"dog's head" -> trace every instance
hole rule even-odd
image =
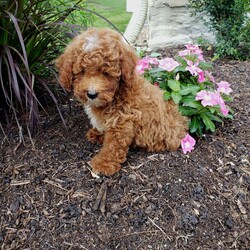
[[[56,62],[59,73],[60,84],[68,91],[73,91],[76,98],[83,103],[89,105],[93,105],[97,107],[103,106],[112,101],[115,95],[121,87],[123,89],[132,87],[135,69],[138,58],[132,47],[127,44],[119,33],[110,29],[102,29],[92,28],[75,37],[71,43],[68,46],[63,54],[58,58]]]

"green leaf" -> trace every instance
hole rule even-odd
[[[233,98],[230,96],[226,95],[222,95],[224,101],[233,101]]]
[[[228,107],[229,108],[229,112],[233,115],[234,114],[234,110],[232,108]]]
[[[187,116],[191,116],[197,114],[197,109],[191,108],[192,107],[187,107],[179,106],[179,111],[180,111],[182,115]]]
[[[163,72],[161,73],[165,74],[165,70],[161,68],[153,68],[148,71],[151,75],[152,74],[158,73],[159,75],[159,72]]]
[[[189,102],[195,100],[195,95],[190,95],[182,97],[182,102],[184,103]]]
[[[173,90],[173,91],[178,92],[181,90],[180,87],[180,82],[176,80],[168,80],[168,82],[167,82],[169,87]]]
[[[161,56],[161,54],[156,52],[154,52],[150,54],[150,57],[157,57]]]
[[[183,87],[185,88],[181,89],[179,93],[182,95],[187,95],[191,93],[192,92],[190,88],[188,87]]]
[[[181,57],[180,56],[177,56],[174,58],[184,66],[182,67],[186,67],[187,65],[187,61]]]
[[[200,89],[200,87],[198,86],[194,86],[190,87],[193,95],[196,95],[197,93]]]
[[[219,54],[215,54],[212,59],[212,63],[213,62],[219,59],[220,57],[220,55]]]
[[[198,86],[187,86],[186,88],[186,86],[182,88],[179,93],[182,95],[187,95],[191,93],[194,95],[196,95],[196,94],[200,89],[200,87]]]
[[[185,101],[184,106],[186,106],[198,109],[202,109],[203,108],[202,104],[198,101],[188,101],[190,102],[186,102]]]
[[[214,124],[207,114],[203,113],[200,114],[200,115],[207,129],[208,129],[213,132],[215,132],[215,126]]]
[[[173,72],[175,73],[180,72],[186,72],[187,70],[186,71],[186,66],[179,66],[175,68]]]
[[[218,114],[219,113],[220,114],[221,113],[219,105],[216,105],[211,107],[209,106],[207,107],[212,114],[217,113]]]
[[[207,114],[210,118],[211,120],[216,121],[222,123],[223,123],[223,120],[219,117],[210,113],[207,113]]]
[[[182,98],[182,96],[177,92],[172,92],[171,95],[172,98],[176,104],[178,104]]]
[[[207,70],[212,68],[213,67],[210,63],[202,61],[199,62],[199,67],[204,70]]]
[[[193,133],[197,131],[199,127],[199,121],[197,117],[192,117],[191,122],[189,126],[190,132]]]
[[[167,91],[165,91],[164,94],[164,100],[168,100],[171,99],[171,93]]]
[[[201,123],[200,123],[198,128],[196,132],[197,135],[201,137],[202,137],[203,133],[202,129],[203,131],[203,127]]]
[[[229,114],[225,117],[232,120],[233,119],[233,115]]]
[[[159,82],[158,80],[159,85],[162,90],[166,90],[167,92],[168,88],[168,87],[166,83],[162,82]]]

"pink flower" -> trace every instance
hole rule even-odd
[[[178,66],[181,65],[178,62],[171,58],[165,58],[160,60],[159,61],[159,67],[163,69],[168,71],[169,72],[173,70]]]
[[[230,110],[226,107],[225,102],[224,104],[220,104],[220,108],[223,115],[226,116],[228,115],[229,111]]]
[[[156,65],[160,64],[159,63],[157,59],[158,58],[151,57],[147,57],[144,59],[147,59],[149,64]]]
[[[200,49],[198,45],[197,45],[188,44],[184,46],[187,48],[188,51],[189,49],[190,53],[194,54],[198,54],[196,55],[201,54],[202,54],[202,50]]]
[[[143,74],[145,71],[145,70],[149,69],[150,65],[158,65],[158,60],[155,58],[150,57],[147,57],[140,59],[137,64],[136,69],[139,74]]]
[[[155,82],[152,84],[158,87],[160,87],[160,84],[157,82]]]
[[[223,99],[218,91],[216,92],[211,92],[203,90],[200,90],[196,95],[195,101],[196,100],[201,100],[201,104],[205,107],[206,106],[213,106],[218,104],[220,107],[221,113],[225,116],[227,116],[229,112],[229,110],[226,105]]]
[[[186,152],[191,152],[193,150],[196,143],[195,139],[188,134],[181,140],[181,146],[184,154],[188,153]]]
[[[198,82],[202,83],[203,81],[204,83],[205,79],[204,73],[205,72],[201,71],[199,72],[198,73]]]
[[[229,111],[229,110],[226,105],[224,101],[219,92],[216,92],[217,98],[217,104],[221,105],[220,106],[220,109],[223,115],[226,116],[228,115]]]
[[[201,100],[201,104],[205,107],[206,106],[213,106],[217,104],[218,104],[218,97],[216,93],[203,90],[199,91],[196,95],[195,100]]]
[[[206,71],[205,72],[205,77],[212,82],[215,83],[215,80],[213,76],[212,77],[212,72]]]
[[[180,56],[184,57],[188,55],[192,55],[193,54],[198,56],[198,60],[200,61],[204,61],[203,54],[201,53],[203,53],[201,49],[200,49],[198,45],[194,45],[189,44],[184,46],[187,47],[185,48],[187,49],[179,52],[179,56]]]
[[[202,54],[198,54],[198,60],[200,61],[204,61],[204,58]]]
[[[188,67],[187,65],[186,70],[188,70],[193,76],[197,76],[199,73],[199,72],[203,71],[198,67],[197,67],[199,63],[200,62],[193,63],[193,62],[189,60],[187,61]]]
[[[188,55],[190,55],[190,51],[186,49],[186,50],[181,51],[179,52],[179,56],[184,57]]]
[[[149,68],[149,63],[147,59],[143,58],[137,62],[137,64],[136,69],[139,74],[143,74],[145,70]]]
[[[218,85],[217,91],[221,92],[219,93],[225,93],[223,94],[229,95],[232,91],[231,87],[230,89],[230,85],[229,83],[225,81],[220,81],[222,82],[216,84]]]

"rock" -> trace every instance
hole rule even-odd
[[[234,225],[234,222],[232,217],[230,216],[229,216],[225,218],[225,225],[230,229],[232,229]]]
[[[214,36],[203,23],[202,19],[200,15],[191,16],[191,10],[187,8],[187,0],[182,0],[176,1],[166,0],[162,1],[151,0],[149,1],[148,18],[148,46],[152,48],[159,48],[171,46],[174,46],[191,43],[197,43],[197,38],[201,36],[213,44],[214,40]]]

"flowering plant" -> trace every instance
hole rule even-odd
[[[232,110],[227,106],[226,102],[233,99],[229,96],[232,91],[229,83],[225,81],[216,82],[211,72],[212,65],[204,60],[202,50],[196,45],[185,45],[185,50],[179,52],[179,55],[174,58],[163,58],[159,59],[160,54],[156,53],[153,54],[149,57],[145,57],[140,60],[137,65],[137,71],[149,80],[153,84],[158,86],[164,90],[164,99],[166,100],[173,99],[174,102],[179,105],[179,109],[182,114],[190,118],[189,129],[190,132],[200,136],[204,135],[204,130],[210,130],[211,132],[215,132],[215,122],[223,123],[223,118],[232,118]],[[183,139],[182,144],[183,152],[185,153],[191,151],[195,143],[189,135]],[[184,146],[188,144],[188,148]]]

